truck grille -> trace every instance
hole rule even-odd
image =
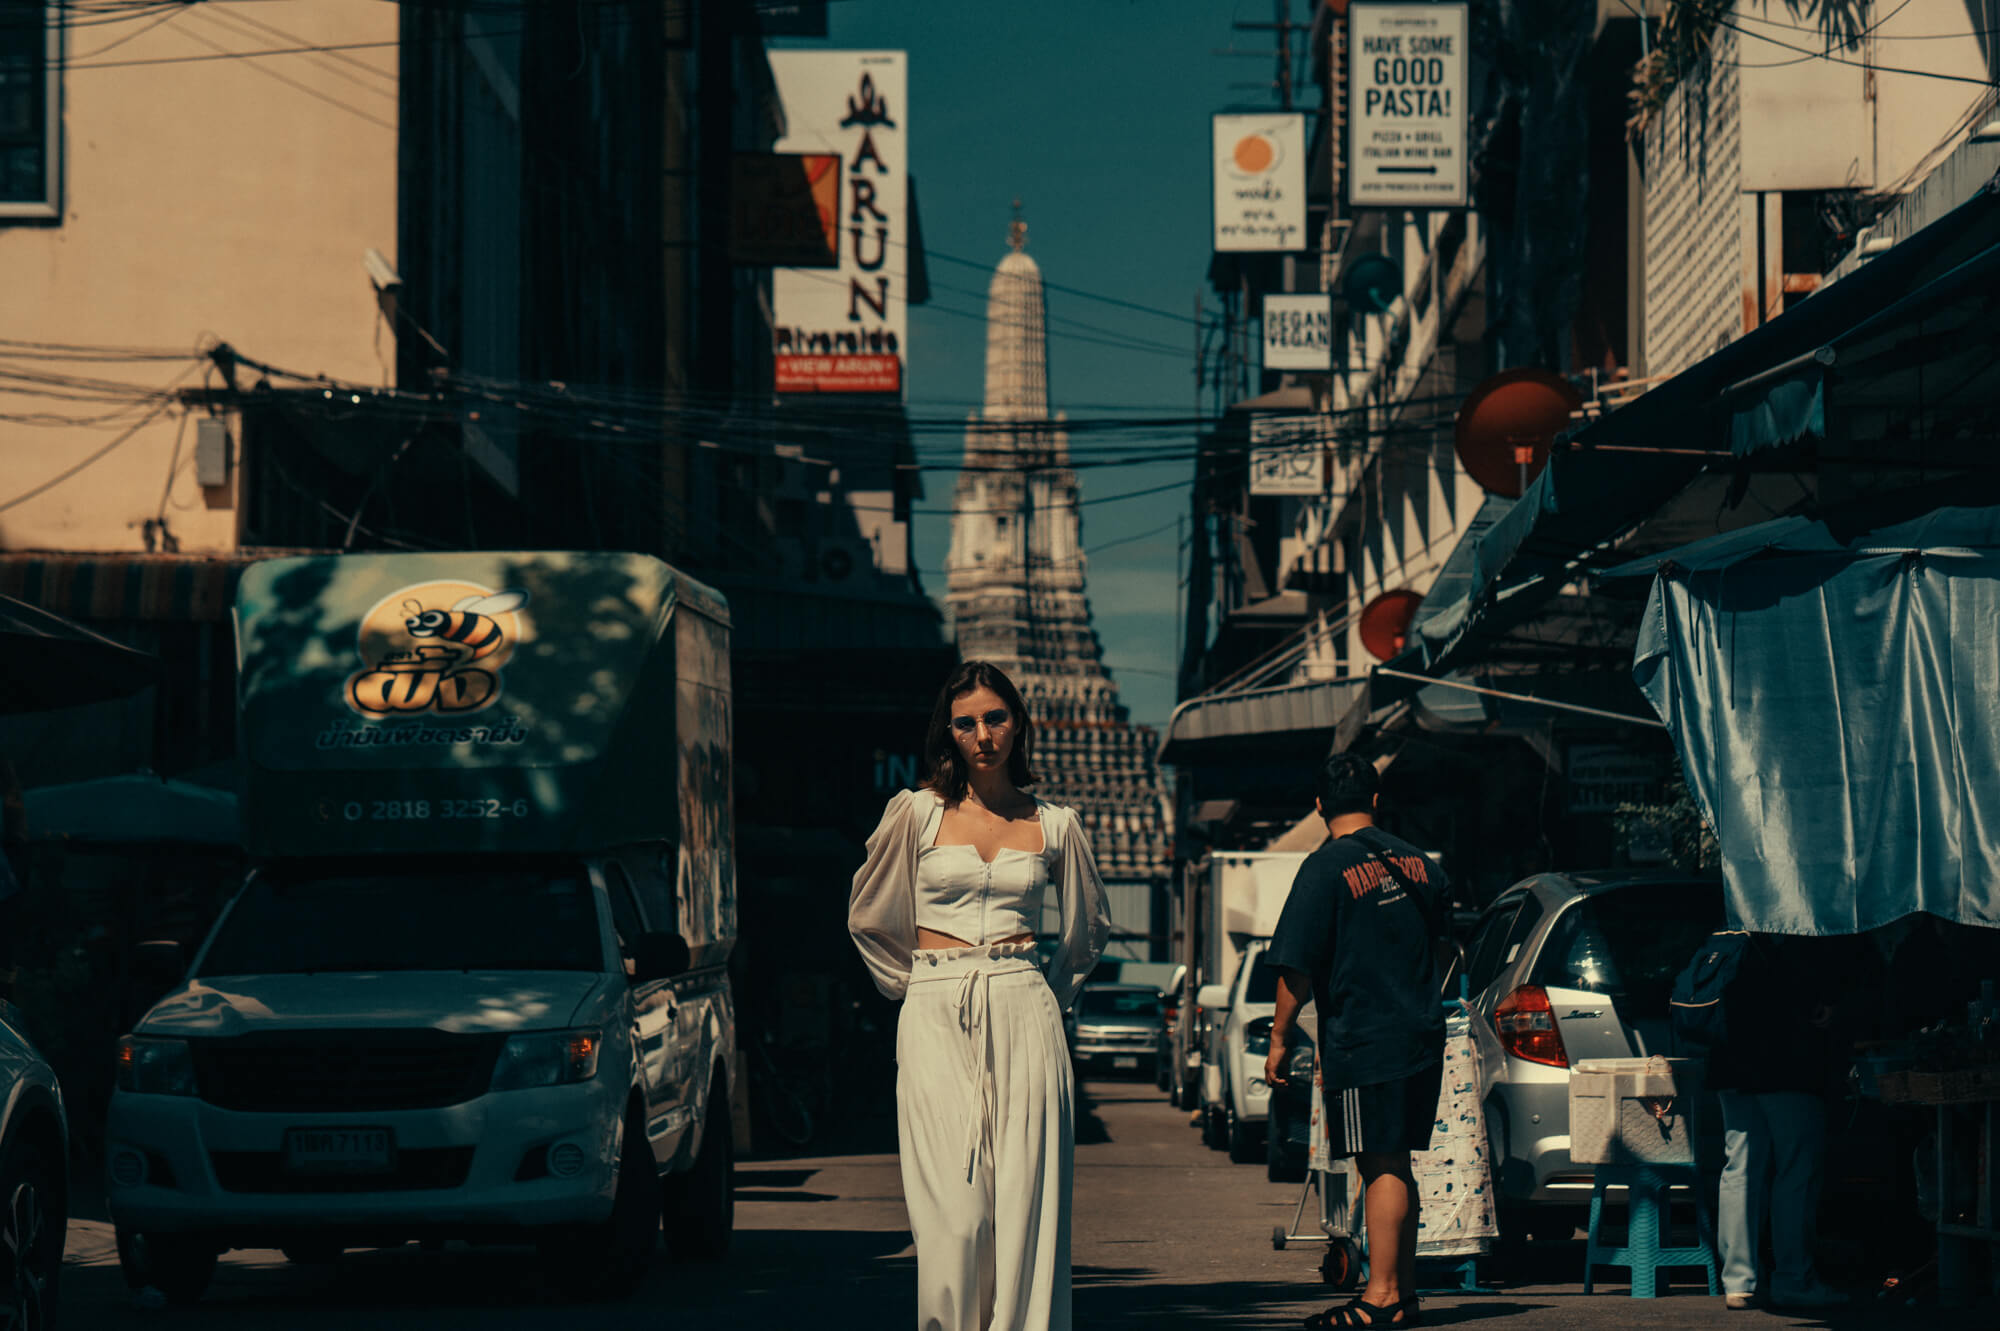
[[[504,1035],[457,1035],[433,1030],[395,1031],[374,1030],[251,1036],[191,1041],[199,1098],[218,1107],[239,1111],[296,1112],[380,1111],[429,1108],[461,1103],[486,1092]]]
[[[283,1152],[241,1151],[215,1151],[210,1153],[218,1184],[226,1191],[245,1193],[353,1193],[455,1188],[464,1185],[475,1150],[474,1146],[404,1150],[397,1153],[393,1169],[382,1173],[294,1173],[286,1170]]]

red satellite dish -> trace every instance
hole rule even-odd
[[[1363,646],[1379,660],[1386,661],[1400,653],[1405,646],[1408,632],[1423,598],[1420,594],[1406,590],[1386,592],[1373,600],[1361,611],[1359,631]]]
[[[1582,399],[1566,379],[1541,369],[1514,369],[1488,378],[1475,388],[1462,405],[1456,419],[1456,453],[1466,471],[1487,493],[1516,498],[1542,469],[1555,434],[1567,426],[1572,412],[1582,406]]]

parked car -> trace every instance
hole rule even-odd
[[[1272,1182],[1303,1182],[1307,1175],[1310,1152],[1310,1122],[1312,1102],[1312,1085],[1317,1063],[1314,1039],[1302,1036],[1294,1041],[1288,1065],[1286,1084],[1272,1089],[1268,1102],[1265,1153],[1267,1179]]]
[[[1505,1059],[1487,1089],[1486,1118],[1499,1202],[1511,1213],[1502,1228],[1531,1237],[1569,1237],[1589,1201],[1594,1168],[1569,1160],[1568,1089],[1571,1065],[1586,1059],[1671,1054],[1668,1002],[1674,979],[1706,936],[1724,922],[1721,882],[1663,872],[1619,871],[1536,874],[1506,890],[1482,913],[1466,953],[1474,1019],[1496,1035]]]
[[[1149,1078],[1154,1077],[1161,1033],[1159,993],[1152,985],[1116,983],[1089,983],[1080,991],[1067,1020],[1071,1055],[1079,1073],[1101,1071],[1122,1072]]]
[[[1155,1059],[1155,1087],[1177,1101],[1174,1080],[1173,1055],[1175,1026],[1178,1021],[1186,970],[1185,965],[1176,966],[1167,985],[1158,991],[1160,1026]]]
[[[53,1071],[23,1032],[17,1011],[0,999],[0,1137],[0,1326],[36,1328],[55,1324],[68,1214],[68,1129],[59,1085]]]
[[[1202,1053],[1205,1044],[1208,1019],[1197,1000],[1198,990],[1184,973],[1176,993],[1166,1033],[1166,1042],[1168,1047],[1167,1088],[1170,1103],[1175,1109],[1194,1110],[1200,1105]]]
[[[1209,1021],[1201,1080],[1204,1111],[1204,1141],[1214,1149],[1227,1149],[1233,1162],[1252,1163],[1261,1158],[1271,1088],[1264,1079],[1264,1065],[1269,1049],[1278,978],[1276,968],[1265,962],[1271,940],[1261,937],[1250,941],[1231,985],[1214,984],[1203,986],[1197,998]]]

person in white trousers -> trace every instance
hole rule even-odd
[[[892,797],[853,882],[849,932],[882,993],[905,1000],[897,1035],[899,1140],[905,1198],[918,1259],[919,1331],[1069,1331],[1074,1086],[1060,1017],[1101,955],[1110,928],[1104,888],[1076,813],[1031,797],[1033,726],[1019,693],[997,666],[970,660],[952,673],[934,706],[925,744],[930,783]],[[1059,935],[1047,968],[1037,963],[1036,932],[1050,888],[1058,893]]]

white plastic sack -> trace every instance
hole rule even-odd
[[[1443,1080],[1429,1151],[1413,1155],[1412,1168],[1421,1208],[1417,1251],[1420,1256],[1457,1256],[1486,1252],[1497,1235],[1490,1163],[1483,1117],[1484,1082],[1470,1018],[1462,1008],[1447,1020]],[[1316,1069],[1312,1102],[1309,1167],[1329,1176],[1322,1181],[1331,1196],[1350,1195],[1351,1163],[1331,1158],[1322,1082]],[[1358,1233],[1362,1222],[1358,1196],[1350,1211],[1352,1229]]]

